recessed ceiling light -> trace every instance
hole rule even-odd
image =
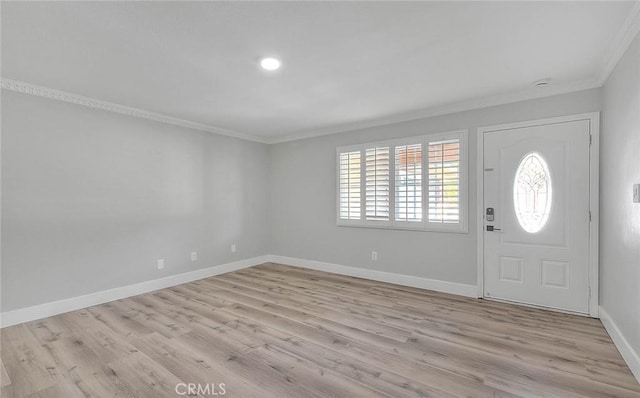
[[[533,87],[545,87],[549,85],[551,79],[547,78],[533,82]]]
[[[281,65],[281,61],[279,59],[271,57],[265,57],[260,60],[260,64],[262,68],[269,71],[273,71],[279,69]]]

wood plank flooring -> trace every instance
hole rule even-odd
[[[200,396],[221,395],[223,382],[225,396],[234,397],[640,397],[640,388],[598,320],[467,298],[275,264],[263,265],[3,329],[1,335],[0,390],[2,397],[176,397],[178,383],[200,383]],[[180,385],[177,392],[186,392],[187,385]]]

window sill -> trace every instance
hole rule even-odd
[[[443,228],[419,226],[411,227],[413,226],[402,226],[386,225],[364,224],[359,224],[341,223],[337,222],[336,227],[357,228],[391,230],[409,231],[422,232],[450,233],[455,234],[469,234],[468,227],[465,226],[461,227]]]

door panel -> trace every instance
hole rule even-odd
[[[484,142],[484,209],[493,208],[494,221],[484,220],[484,296],[582,313],[589,313],[589,121],[581,120],[522,128],[485,132],[483,136]],[[492,225],[492,232],[486,229]]]

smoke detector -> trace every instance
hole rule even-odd
[[[551,79],[547,78],[546,78],[535,81],[532,85],[533,87],[542,88],[540,87],[545,87],[549,85]]]

